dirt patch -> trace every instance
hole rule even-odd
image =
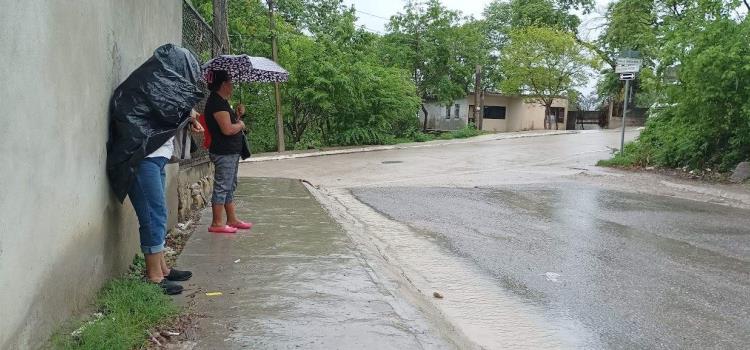
[[[189,302],[185,309],[186,313],[182,314],[174,319],[149,331],[149,339],[148,344],[145,349],[153,350],[157,349],[182,350],[188,350],[193,348],[196,344],[197,337],[196,334],[197,320],[205,316],[198,314],[189,312],[193,302]],[[165,255],[168,265],[174,266],[177,259],[183,250],[189,239],[195,231],[201,216],[201,211],[195,211],[187,221],[182,223],[179,223],[167,234]],[[192,299],[200,290],[187,294],[187,299]]]
[[[632,172],[637,172],[657,174],[684,180],[694,180],[711,184],[733,184],[729,180],[731,173],[724,173],[716,171],[712,169],[696,170],[689,170],[686,168],[680,168],[676,169],[672,168],[650,167],[611,167],[617,169]]]
[[[197,338],[196,332],[197,320],[205,316],[192,313],[186,313],[171,321],[154,329],[149,330],[149,340],[145,349],[151,350],[172,349],[191,349],[195,346]]]
[[[190,215],[188,220],[182,223],[178,223],[174,228],[169,231],[166,238],[165,258],[169,266],[173,266],[176,262],[177,258],[181,253],[189,239],[195,230],[197,225],[200,220],[200,211],[196,211]]]

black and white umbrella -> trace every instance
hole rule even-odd
[[[212,81],[212,71],[224,70],[228,72],[233,82],[283,82],[288,81],[289,73],[282,67],[273,61],[264,57],[255,57],[244,54],[240,55],[222,55],[212,59],[202,66],[203,74],[206,81]]]

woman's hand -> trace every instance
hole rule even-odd
[[[195,119],[194,118],[191,122],[190,126],[190,130],[195,133],[201,133],[205,131],[205,130],[201,124]]]
[[[204,132],[205,130],[198,120],[199,114],[195,109],[192,109],[190,114],[191,120],[190,125],[190,129],[192,132],[199,133]]]
[[[238,116],[238,118],[242,118],[246,112],[245,107],[243,104],[238,104],[236,108],[236,112]]]

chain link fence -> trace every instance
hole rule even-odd
[[[193,52],[202,64],[209,60],[217,54],[223,51],[222,46],[218,38],[213,32],[211,27],[201,16],[188,0],[183,0],[182,46]],[[188,166],[203,163],[208,160],[208,151],[203,145],[203,134],[190,133],[196,145],[197,151],[193,152],[191,158],[180,162],[181,166]],[[194,108],[202,114],[205,106],[205,99]],[[207,88],[204,84],[203,89],[208,97],[208,92]]]

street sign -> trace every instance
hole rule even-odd
[[[635,73],[621,73],[620,76],[620,80],[634,80],[635,78]]]
[[[641,69],[642,59],[626,58],[618,58],[616,64],[615,73],[636,73]]]
[[[634,73],[639,71],[641,66],[637,65],[617,65],[615,71],[615,73]]]
[[[642,59],[634,58],[617,58],[616,63],[618,65],[639,65],[639,67],[642,63]]]

